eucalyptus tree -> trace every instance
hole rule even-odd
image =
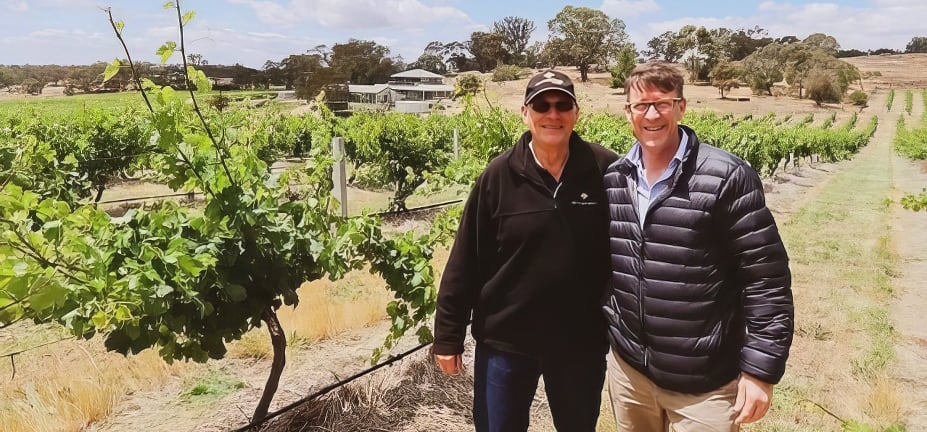
[[[914,36],[911,40],[906,46],[905,51],[907,53],[927,53],[927,37],[921,36]]]
[[[783,45],[777,43],[773,43],[765,46],[754,52],[745,58],[742,62],[745,80],[755,94],[765,92],[772,97],[772,88],[774,84],[783,80],[784,72],[784,66],[782,56]]]
[[[610,18],[602,11],[585,7],[565,6],[555,17],[548,22],[550,36],[548,41],[549,59],[562,62],[567,65],[576,66],[580,71],[582,81],[587,81],[590,66],[594,64],[606,64],[620,48],[630,43],[623,20]]]
[[[507,16],[493,23],[493,32],[502,36],[502,43],[508,54],[515,64],[524,66],[527,59],[527,49],[532,34],[536,28],[535,23],[528,19],[515,16]]]

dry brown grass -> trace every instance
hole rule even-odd
[[[392,297],[381,278],[366,271],[362,270],[348,273],[344,279],[333,282],[326,279],[303,284],[298,291],[300,302],[296,307],[285,306],[278,310],[279,319],[286,333],[289,347],[306,346],[324,339],[329,339],[348,330],[366,327],[385,318],[386,305]],[[265,329],[253,329],[240,340],[230,345],[230,356],[237,358],[269,358],[272,354],[271,343]]]
[[[0,431],[9,432],[82,431],[88,425],[107,417],[127,393],[155,388],[162,384],[172,375],[182,371],[183,365],[169,366],[152,351],[136,356],[124,357],[118,354],[107,353],[99,340],[85,341],[68,341],[48,348],[27,353],[17,360],[17,374],[15,378],[0,385]]]

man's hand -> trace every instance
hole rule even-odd
[[[462,354],[450,355],[437,355],[436,353],[435,358],[436,362],[439,367],[445,374],[452,375],[457,375],[461,373],[463,369],[462,366]]]
[[[754,422],[763,418],[767,412],[771,403],[773,391],[773,385],[756,378],[743,372],[738,382],[738,391],[735,402],[734,408],[739,414],[735,421],[736,424],[741,424]]]

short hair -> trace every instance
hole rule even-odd
[[[679,97],[684,97],[683,92],[684,76],[677,66],[671,63],[663,61],[652,60],[635,67],[630,74],[625,83],[625,93],[629,99],[631,89],[635,89],[642,92],[649,88],[655,88],[667,93],[675,91]]]

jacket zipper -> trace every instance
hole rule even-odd
[[[646,329],[643,300],[644,296],[644,283],[643,285],[644,276],[641,274],[638,280],[638,299],[640,327],[641,328],[640,341],[643,353],[643,365],[645,368],[649,367],[649,351],[646,339]],[[641,215],[639,205],[636,181],[631,180],[631,199],[634,207],[639,218],[644,218],[641,220],[646,220],[646,215]],[[643,274],[644,264],[644,256],[646,244],[642,225],[640,222],[636,225],[640,230],[641,236],[640,251],[638,261],[641,273]]]
[[[643,365],[646,369],[649,365],[649,350],[646,338],[647,333],[646,329],[643,300],[644,294],[643,274],[639,278],[638,295],[639,311],[641,334],[641,342],[643,353]],[[645,247],[646,243],[643,239],[643,231],[641,232],[642,236],[640,252],[639,263],[642,272],[643,272]]]
[[[558,183],[558,184],[554,191],[552,196],[553,200],[554,209],[558,209],[559,207],[557,199],[557,196],[561,187],[564,183],[562,181]]]

